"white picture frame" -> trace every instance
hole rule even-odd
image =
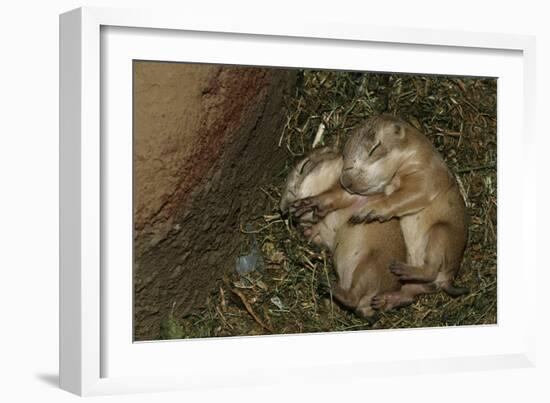
[[[80,395],[110,394],[278,382],[293,382],[298,374],[303,379],[332,379],[380,374],[432,373],[446,371],[530,367],[535,363],[535,284],[526,280],[536,276],[535,245],[530,234],[535,234],[534,197],[528,190],[535,187],[534,178],[524,173],[535,171],[534,142],[535,41],[530,36],[366,26],[324,21],[303,21],[281,25],[270,21],[216,20],[160,11],[81,8],[60,16],[60,384],[62,388]],[[130,282],[124,289],[127,276],[114,277],[105,254],[105,227],[124,228],[125,223],[111,214],[106,224],[102,208],[125,210],[128,204],[110,205],[109,191],[128,189],[128,170],[116,171],[105,152],[129,155],[124,149],[127,142],[112,143],[105,136],[114,126],[128,132],[128,91],[124,84],[125,63],[143,52],[151,60],[181,60],[171,54],[174,43],[184,40],[186,32],[192,32],[195,39],[210,35],[212,44],[237,38],[242,46],[272,47],[271,51],[256,50],[247,55],[235,43],[230,54],[221,51],[204,58],[199,51],[185,61],[311,67],[347,68],[430,73],[439,72],[415,58],[406,64],[399,59],[399,52],[420,52],[428,61],[435,56],[430,52],[444,52],[449,58],[445,74],[489,73],[496,68],[494,58],[500,59],[504,85],[499,87],[499,280],[499,325],[493,326],[281,336],[269,336],[166,342],[132,343],[128,327]],[[356,52],[387,51],[377,64],[358,61]],[[509,304],[505,297],[511,293],[512,281],[520,284],[524,294],[519,304]],[[404,339],[420,346],[417,351],[397,350],[390,354],[383,345],[398,345]],[[339,56],[330,62],[315,58],[312,47],[325,47]],[[520,154],[524,164],[514,172],[506,169],[507,158],[513,153]],[[356,345],[375,345],[369,356],[352,355]],[[320,345],[329,350],[339,347],[339,354],[328,358],[315,353]],[[510,279],[507,266],[522,267],[521,278]],[[281,49],[286,46],[290,53],[295,45],[295,59],[283,59]],[[117,116],[101,108],[119,101]],[[488,63],[475,66],[466,61],[470,54]],[[522,133],[522,142],[510,144],[510,132]],[[515,192],[503,179],[521,183],[523,191]],[[230,369],[216,364],[223,359],[236,363]],[[506,97],[517,99],[509,104],[500,102],[502,88]],[[110,187],[105,183],[119,179],[122,186]],[[127,263],[128,254],[113,257]],[[115,301],[110,296],[113,290],[122,296]],[[446,348],[446,340],[462,341]],[[117,80],[105,80],[102,74],[116,76]],[[182,354],[186,361],[169,359]],[[141,34],[138,45],[130,41]],[[300,59],[300,54],[309,54],[309,59]],[[194,47],[189,41],[188,56]],[[110,243],[118,239],[109,235]],[[471,346],[465,341],[475,338]],[[264,356],[263,363],[255,357]]]

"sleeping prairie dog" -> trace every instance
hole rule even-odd
[[[304,235],[313,242],[328,249],[332,253],[334,263],[338,276],[338,284],[332,287],[332,293],[336,300],[347,307],[354,308],[357,314],[364,317],[372,317],[375,313],[371,305],[372,299],[377,295],[387,292],[398,291],[400,287],[399,279],[389,271],[389,266],[392,261],[403,261],[406,256],[406,249],[398,220],[392,220],[385,223],[374,223],[367,225],[351,225],[348,221],[367,201],[366,197],[348,193],[341,186],[339,181],[343,165],[342,153],[325,147],[315,150],[297,164],[288,176],[280,203],[281,212],[289,211],[298,214],[300,223],[304,228]],[[314,211],[307,207],[307,199],[314,196],[324,198],[330,205],[330,212],[322,217],[316,217]],[[301,200],[305,200],[306,208],[300,208]]]
[[[384,115],[369,119],[351,135],[344,148],[344,165],[340,183],[350,192],[360,195],[372,195],[365,204],[355,212],[351,222],[355,223],[376,221],[381,222],[398,217],[409,253],[407,260],[398,260],[391,265],[391,272],[404,283],[400,291],[387,293],[373,300],[373,307],[387,309],[410,304],[416,295],[433,292],[441,288],[453,297],[466,293],[467,289],[455,287],[453,282],[461,263],[467,239],[467,212],[455,178],[427,137],[412,126],[392,116]]]

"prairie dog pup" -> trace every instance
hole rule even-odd
[[[366,225],[350,225],[349,220],[367,201],[366,197],[348,193],[341,186],[339,181],[343,165],[343,159],[340,152],[325,147],[315,150],[297,164],[288,176],[280,203],[281,211],[297,212],[301,224],[305,225],[304,235],[318,245],[323,246],[331,251],[338,276],[338,284],[331,289],[335,299],[347,307],[354,308],[357,314],[363,317],[371,317],[376,313],[372,306],[372,300],[376,295],[386,292],[395,292],[399,290],[400,284],[397,277],[391,274],[388,268],[390,263],[395,260],[404,260],[406,256],[406,249],[398,220],[392,220],[382,224],[378,222]],[[330,202],[331,211],[317,222],[313,211],[307,205],[307,199],[313,196],[319,196]]]
[[[343,149],[344,165],[341,177],[341,185],[354,194],[373,195],[351,218],[352,223],[379,221],[383,222],[394,217],[399,217],[408,253],[407,261],[398,261],[391,264],[390,269],[404,284],[401,290],[384,294],[373,299],[373,307],[387,309],[412,303],[416,295],[442,289],[453,297],[467,293],[468,289],[453,287],[453,281],[460,267],[467,239],[467,212],[455,179],[440,156],[426,136],[407,123],[392,116],[383,115],[368,120],[363,126],[353,133]]]

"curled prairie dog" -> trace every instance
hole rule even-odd
[[[368,120],[365,124],[353,133],[344,147],[344,164],[340,183],[350,192],[362,195],[372,195],[366,204],[356,211],[350,222],[356,223],[377,221],[382,222],[397,217],[400,222],[408,253],[407,260],[392,263],[390,270],[404,283],[400,290],[386,293],[373,299],[373,307],[387,309],[412,303],[416,295],[433,292],[441,288],[453,297],[469,292],[465,289],[453,286],[454,279],[460,267],[467,240],[467,212],[455,178],[427,137],[409,124],[392,116],[383,115]]]
[[[372,304],[372,299],[381,293],[398,291],[400,287],[399,281],[388,269],[391,262],[395,260],[405,260],[406,250],[398,220],[392,220],[385,223],[376,223],[365,225],[351,225],[348,219],[366,203],[367,197],[348,193],[341,186],[339,180],[343,165],[343,159],[341,153],[329,148],[325,147],[315,150],[297,164],[288,176],[280,203],[281,212],[291,210],[299,216],[300,223],[305,225],[304,235],[316,244],[326,247],[331,251],[338,276],[338,284],[332,287],[333,297],[342,304],[355,310],[358,315],[369,318],[375,314]],[[314,196],[324,198],[329,202],[331,211],[319,219],[315,217],[314,213],[304,202],[302,207],[300,202]]]

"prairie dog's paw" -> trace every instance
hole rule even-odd
[[[369,210],[365,213],[360,213],[355,215],[350,218],[349,223],[352,224],[366,223],[370,223],[375,221],[384,222],[390,219],[391,217],[386,216],[379,213],[373,210]]]
[[[410,270],[408,266],[403,262],[399,262],[395,261],[391,263],[390,262],[389,268],[392,274],[393,274],[399,278],[399,280],[407,281],[413,279],[410,275]]]
[[[387,292],[377,295],[371,299],[371,307],[379,311],[387,311],[397,307],[405,305],[407,303],[400,291],[396,291],[392,292]]]
[[[348,221],[350,224],[355,225],[360,224],[366,222],[366,217],[361,215],[352,215]]]
[[[302,199],[296,201],[290,205],[290,211],[293,215],[299,219],[311,222],[315,214],[314,208],[309,201],[309,199]]]
[[[384,309],[386,305],[386,301],[385,294],[379,294],[375,296],[374,296],[371,301],[371,307],[376,310],[384,310]]]
[[[317,217],[317,222],[321,218],[325,217],[328,211],[328,207],[324,198],[318,196],[314,196],[299,200],[293,203],[291,207],[295,209],[295,214],[298,218],[307,212],[312,211],[313,215]]]
[[[368,224],[369,223],[376,221],[380,222],[381,223],[389,220],[392,217],[381,214],[375,211],[371,211],[366,215],[365,220]]]
[[[306,207],[311,207],[312,203],[312,198],[310,197],[306,197],[308,198],[299,199],[290,204],[290,208],[295,210],[298,209]]]
[[[290,212],[294,215],[299,217],[300,216],[304,214],[312,209],[308,198],[304,199],[297,200],[290,204],[289,209]]]
[[[314,210],[310,209],[304,211],[298,216],[296,216],[300,225],[312,225],[317,224],[320,220],[318,216],[316,215]]]

